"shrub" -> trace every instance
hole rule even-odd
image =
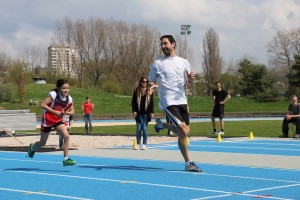
[[[12,89],[11,85],[7,84],[5,85],[0,85],[0,102],[7,102],[11,100],[12,96]]]

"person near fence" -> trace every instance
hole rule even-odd
[[[85,103],[82,105],[82,109],[84,113],[85,129],[85,134],[91,134],[92,132],[92,113],[94,109],[94,105],[91,101],[90,97],[88,96],[87,95]]]
[[[77,164],[75,161],[68,157],[70,140],[69,135],[66,124],[63,120],[64,115],[74,115],[74,109],[73,100],[69,93],[69,84],[67,80],[63,79],[58,79],[56,83],[56,88],[48,94],[48,96],[41,104],[41,106],[44,110],[42,117],[41,124],[41,136],[39,141],[30,144],[28,150],[28,157],[33,158],[35,153],[37,149],[45,145],[47,141],[50,132],[53,127],[58,133],[64,137],[64,149],[63,151],[64,155],[63,166],[69,166]],[[68,105],[71,105],[69,109],[66,109]]]
[[[214,90],[213,91],[213,97],[214,107],[212,113],[211,122],[212,120],[213,132],[212,130],[211,134],[224,134],[224,119],[223,121],[224,114],[225,102],[229,100],[231,97],[229,93],[227,91],[223,90],[220,82],[216,82],[215,85],[216,89]],[[221,129],[220,132],[217,132],[216,129],[216,122],[215,117],[219,118],[220,122]]]
[[[281,138],[288,138],[289,126],[290,123],[292,123],[296,125],[296,133],[294,136],[294,138],[300,138],[300,105],[298,102],[297,96],[296,95],[292,95],[290,98],[290,103],[288,106],[288,111],[285,116],[283,120],[282,127],[282,135],[278,136]]]
[[[132,100],[132,110],[136,123],[136,135],[137,145],[134,150],[142,149],[140,150],[145,150],[147,149],[148,129],[148,124],[154,116],[153,90],[148,87],[148,79],[144,77],[142,77],[139,81],[138,85],[134,91],[133,93]],[[141,139],[142,133],[143,131],[143,143],[141,143]]]
[[[67,129],[70,135],[70,130],[72,126],[74,119],[73,120],[73,115],[65,115],[63,118],[63,120],[66,124],[67,125]],[[59,144],[57,148],[55,149],[58,150],[62,150],[64,147],[64,137],[61,135],[59,135]]]
[[[165,35],[160,38],[160,45],[164,56],[154,61],[151,66],[148,78],[151,87],[157,86],[158,90],[158,94],[160,99],[159,104],[161,109],[164,110],[169,117],[172,123],[165,123],[160,119],[156,119],[155,131],[158,132],[166,128],[178,134],[178,146],[185,162],[185,170],[191,172],[203,172],[190,158],[188,149],[187,138],[190,132],[190,124],[185,85],[193,82],[195,78],[195,73],[191,71],[190,64],[187,60],[176,55],[176,41],[172,35]]]

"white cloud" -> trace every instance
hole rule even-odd
[[[111,17],[123,20],[129,23],[141,23],[157,29],[163,34],[180,34],[180,24],[192,24],[192,34],[188,36],[189,45],[195,49],[195,53],[198,58],[201,58],[202,39],[206,31],[211,27],[218,33],[220,41],[220,46],[222,55],[225,60],[239,59],[244,55],[249,55],[257,58],[259,62],[267,64],[265,48],[266,43],[271,39],[277,31],[299,27],[300,15],[300,5],[299,0],[184,0],[129,0],[125,1],[121,0],[63,0],[42,1],[30,0],[20,0],[16,1],[3,0],[0,9],[0,51],[7,51],[15,55],[23,49],[35,45],[50,45],[52,33],[58,20],[62,20],[65,15],[73,19],[86,19],[90,17],[97,17],[106,19]]]

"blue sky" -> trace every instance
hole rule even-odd
[[[231,61],[236,61],[240,59],[244,56],[249,56],[255,58],[257,62],[267,65],[266,43],[274,37],[277,31],[282,31],[300,27],[300,0],[163,0],[165,1],[157,0],[0,0],[1,5],[0,10],[0,52],[4,52],[14,57],[20,54],[23,50],[32,46],[45,46],[46,49],[51,43],[51,38],[57,21],[62,20],[65,15],[73,19],[86,19],[90,17],[97,17],[106,19],[111,17],[123,20],[129,23],[141,23],[157,29],[163,34],[180,34],[180,24],[190,24],[192,33],[188,37],[188,43],[195,51],[194,56],[199,59],[192,66],[196,72],[201,68],[202,44],[203,36],[209,28],[213,28],[219,35],[219,43],[221,51],[221,55],[227,63]]]

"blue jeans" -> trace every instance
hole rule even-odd
[[[143,144],[146,145],[147,145],[148,131],[148,115],[146,114],[141,114],[139,115],[140,121],[140,123],[136,123],[136,129],[137,127],[136,134],[137,144],[140,145],[141,143],[141,133],[143,130]]]
[[[88,128],[88,124],[91,131],[92,129],[92,114],[84,114],[85,128],[87,132]]]

